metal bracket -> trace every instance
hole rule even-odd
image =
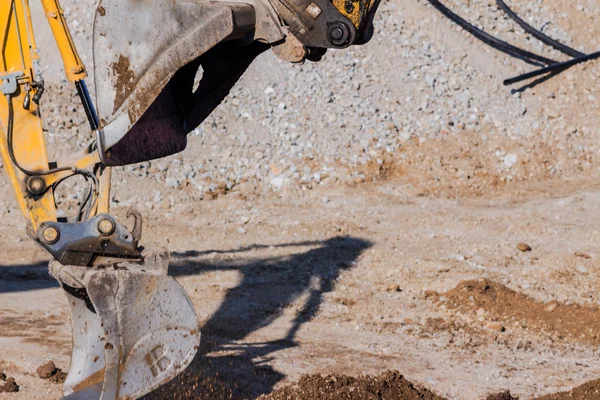
[[[283,19],[288,23],[290,32],[297,37],[306,47],[327,48],[345,48],[354,43],[357,37],[357,33],[356,28],[348,18],[340,13],[330,0],[278,0],[277,7]]]
[[[133,213],[136,222],[133,233],[129,232],[124,226],[120,224],[110,214],[100,214],[86,221],[74,223],[48,222],[41,224],[34,238],[62,264],[69,265],[90,266],[98,256],[122,258],[139,258],[138,242],[141,235],[141,216],[137,213]]]
[[[0,86],[0,91],[5,95],[10,95],[15,94],[18,88],[18,84],[17,79],[24,76],[23,72],[14,72],[6,74],[0,76],[2,83]]]

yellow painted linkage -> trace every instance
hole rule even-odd
[[[63,60],[65,73],[68,80],[74,82],[82,80],[87,76],[84,64],[82,62],[74,44],[73,40],[67,25],[62,8],[57,0],[41,0],[46,16],[48,20]]]
[[[0,38],[4,39],[0,43],[0,78],[3,84],[7,82],[7,74],[18,74],[16,91],[10,95],[13,108],[13,145],[14,155],[20,166],[28,170],[40,171],[49,169],[44,136],[37,106],[34,102],[30,102],[29,109],[24,108],[25,97],[31,96],[33,77],[33,60],[37,58],[37,54],[32,54],[34,47],[32,25],[28,10],[29,6],[28,0],[3,0],[0,6]],[[41,222],[56,220],[56,212],[51,188],[41,196],[34,198],[28,195],[26,188],[26,175],[19,171],[11,161],[7,141],[9,113],[8,100],[6,94],[0,94],[0,151],[8,178],[14,189],[21,210],[32,229],[36,230]]]
[[[45,175],[41,179],[47,189],[40,195],[32,195],[27,189],[28,171],[40,172],[49,170],[48,159],[40,115],[37,105],[31,99],[39,88],[34,64],[38,59],[29,7],[29,0],[0,0],[0,7],[0,104],[0,152],[8,178],[15,192],[19,206],[27,221],[30,234],[34,235],[38,228],[43,222],[56,221],[56,208],[51,185],[59,179],[72,175],[72,171],[68,170]],[[86,70],[76,50],[61,8],[57,0],[41,0],[63,60],[66,76],[72,83],[86,78]],[[89,168],[101,162],[96,153],[82,155],[80,159],[72,160],[72,167],[79,169]],[[12,107],[12,147],[8,144],[9,124],[9,100]],[[107,212],[108,201],[105,194],[97,206],[98,211]],[[109,173],[101,179],[101,185],[108,194]],[[10,154],[12,148],[16,165]],[[19,165],[27,174],[20,170]]]

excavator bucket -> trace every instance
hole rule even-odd
[[[70,368],[63,389],[65,399],[106,400],[138,398],[173,378],[188,366],[196,354],[200,341],[197,317],[193,305],[181,285],[168,275],[169,253],[165,250],[143,252],[143,262],[123,262],[92,267],[67,266],[54,261],[50,263],[50,273],[57,279],[64,290],[70,306],[72,315],[73,350]]]
[[[122,165],[166,156],[184,150],[187,132],[194,129],[188,118],[200,95],[193,90],[195,76],[199,66],[198,59],[223,41],[239,41],[249,32],[252,39],[281,40],[280,31],[270,32],[265,23],[255,30],[256,16],[277,23],[276,13],[266,9],[268,2],[255,1],[255,6],[245,3],[186,0],[159,1],[153,0],[102,0],[98,3],[93,32],[93,43],[95,90],[95,106],[98,118],[97,145],[100,157],[105,165]],[[182,287],[168,273],[169,252],[165,251],[143,252],[141,262],[121,261],[104,265],[98,262],[90,267],[66,265],[54,260],[50,265],[50,272],[60,283],[68,300],[72,316],[73,351],[70,368],[63,390],[66,399],[107,400],[138,398],[167,382],[185,369],[195,356],[200,342],[197,316],[190,300]],[[140,237],[141,232],[123,237]]]
[[[98,143],[105,165],[123,165],[166,156],[182,151],[187,144],[186,136],[200,122],[190,122],[189,115],[196,100],[194,94],[194,81],[199,65],[196,61],[214,47],[225,41],[238,40],[248,34],[250,41],[257,39],[255,30],[257,15],[266,14],[265,7],[268,2],[255,1],[256,7],[246,3],[202,1],[101,0],[95,20],[93,36],[94,70],[97,109],[99,120]],[[273,41],[283,38],[275,32]]]

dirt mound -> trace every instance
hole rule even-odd
[[[571,342],[587,343],[595,345],[600,344],[600,310],[596,307],[576,305],[567,305],[554,301],[545,304],[538,302],[523,294],[514,291],[499,283],[483,279],[476,281],[471,280],[461,282],[457,287],[441,295],[437,293],[429,293],[451,310],[457,310],[465,314],[484,314],[487,325],[497,324],[502,330],[517,326],[538,333],[550,335],[554,338]]]
[[[151,393],[141,399],[148,400],[224,400],[239,399],[243,397],[237,395],[218,377],[206,377],[194,375],[186,371],[167,384],[160,387]]]
[[[591,400],[600,398],[600,379],[598,380],[590,381],[570,391],[566,392],[561,392],[549,395],[544,396],[536,399],[537,400]]]
[[[324,377],[319,375],[303,375],[298,383],[280,389],[270,394],[261,396],[260,400],[285,400],[289,399],[304,400],[322,399],[327,400],[349,399],[356,400],[378,399],[387,400],[443,400],[443,398],[424,388],[417,387],[407,380],[398,371],[387,371],[376,377],[366,376],[361,376],[357,378],[340,375],[329,375]]]
[[[485,399],[488,400],[519,400],[519,398],[517,397],[513,397],[510,392],[511,391],[506,390],[506,391],[499,393],[490,395]]]

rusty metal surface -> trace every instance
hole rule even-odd
[[[144,252],[144,263],[123,262],[118,264],[89,268],[63,265],[55,261],[50,264],[50,273],[58,280],[65,291],[72,311],[73,349],[71,365],[64,387],[64,393],[68,399],[92,399],[109,400],[140,397],[175,377],[189,365],[196,353],[200,342],[197,317],[192,304],[181,285],[167,275],[169,256],[166,250]]]

